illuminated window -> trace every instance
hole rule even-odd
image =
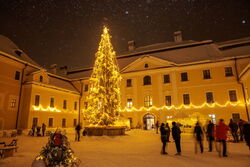
[[[35,95],[35,106],[39,106],[40,102],[40,96],[39,95]]]
[[[232,67],[225,67],[225,76],[228,77],[233,76],[233,74]]]
[[[183,72],[185,73],[181,73],[181,81],[188,81],[188,76],[187,72]]]
[[[150,66],[147,64],[145,64],[144,67],[147,68]]]
[[[236,90],[229,90],[229,98],[231,102],[237,102],[237,99]]]
[[[74,102],[74,110],[77,110],[77,102]]]
[[[151,77],[149,76],[145,76],[143,79],[143,85],[151,85]]]
[[[15,76],[15,80],[19,80],[20,78],[20,72],[18,71],[16,71]]]
[[[152,105],[152,97],[148,95],[149,96],[145,96],[144,101],[144,106],[147,107],[151,107]]]
[[[127,79],[127,87],[132,87],[132,79]]]
[[[88,90],[88,85],[86,84],[84,88],[84,91],[87,92]]]
[[[39,80],[41,81],[39,82],[43,82],[43,76],[40,76]]]
[[[54,107],[54,98],[50,98],[50,107]]]
[[[207,103],[214,103],[213,94],[212,92],[206,92],[206,99]]]
[[[211,122],[215,124],[216,124],[216,115],[214,114],[210,114],[208,115],[211,119]]]
[[[49,127],[53,127],[53,118],[49,118],[49,122],[48,125]]]
[[[62,120],[62,127],[65,128],[66,126],[66,119],[64,117]]]
[[[211,79],[210,70],[203,70],[203,79]]]
[[[190,103],[190,99],[189,94],[183,94],[183,102],[185,105],[189,105]]]
[[[164,75],[164,83],[170,83],[170,77],[167,73],[167,75]]]
[[[67,109],[67,100],[63,100],[63,109]]]
[[[73,126],[75,127],[77,124],[77,119],[73,119]]]
[[[127,108],[131,108],[133,105],[132,99],[127,99]]]
[[[171,96],[165,96],[165,105],[167,106],[171,106]]]
[[[11,103],[10,106],[11,108],[15,108],[16,106],[16,101],[18,100],[14,99],[11,99]]]

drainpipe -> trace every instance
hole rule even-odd
[[[248,109],[247,104],[245,92],[243,83],[240,82],[237,68],[237,61],[235,57],[234,60],[234,64],[236,72],[237,81],[241,86],[243,94],[244,101],[245,107],[246,112],[248,121],[250,121]]]
[[[78,120],[78,124],[80,124],[80,120],[81,110],[81,105],[82,93],[82,89],[83,85],[80,79],[81,90],[80,88],[80,92],[79,103],[79,107]]]
[[[25,66],[22,70],[22,74],[20,84],[19,96],[18,107],[17,111],[16,124],[16,130],[18,128],[18,124],[20,109],[21,101],[22,91],[24,76],[24,72],[27,67],[27,64],[25,64]]]

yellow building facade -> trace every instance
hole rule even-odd
[[[186,126],[191,126],[198,120],[204,123],[209,119],[215,122],[222,117],[227,123],[231,118],[237,121],[238,119],[248,120],[249,116],[248,112],[250,103],[249,99],[250,91],[250,74],[249,70],[250,56],[250,38],[237,39],[238,40],[215,43],[211,40],[198,42],[194,41],[179,41],[156,44],[137,48],[134,46],[134,42],[129,42],[129,51],[118,55],[118,63],[122,77],[121,88],[121,114],[125,120],[129,120],[131,128],[138,128],[151,129],[157,120],[158,122],[176,121]],[[69,128],[73,127],[79,122],[85,124],[82,115],[87,107],[86,96],[88,93],[88,80],[92,72],[90,67],[74,70],[69,70],[65,69],[61,70],[54,65],[49,69],[44,69],[36,63],[18,48],[15,44],[5,37],[0,36],[0,129],[29,129],[33,124],[40,126],[44,123],[49,127],[54,128],[58,127]]]

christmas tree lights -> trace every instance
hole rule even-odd
[[[120,107],[120,85],[121,77],[117,63],[116,57],[116,53],[114,52],[113,47],[110,41],[111,37],[108,32],[109,31],[107,27],[104,27],[103,31],[96,56],[95,64],[93,70],[91,77],[89,81],[89,93],[86,99],[88,103],[88,107],[84,113],[84,117],[86,121],[93,125],[101,126],[105,126],[114,125],[119,117]]]

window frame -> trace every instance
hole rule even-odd
[[[236,90],[232,89],[233,90],[228,90],[229,101],[232,102],[237,102],[238,101],[237,92]],[[231,92],[235,92],[235,97],[232,97],[230,93]],[[233,99],[234,98],[236,99]]]
[[[168,74],[164,74],[163,77],[163,82],[164,84],[169,83],[170,83],[170,75]]]
[[[211,104],[215,103],[214,102],[214,97],[213,92],[209,91],[211,92],[207,92],[205,93],[206,99],[206,103]],[[209,95],[208,97],[209,94],[212,95],[211,97],[213,98],[210,100],[209,99]],[[212,94],[210,94],[210,93],[211,93]]]
[[[143,85],[152,85],[151,78],[151,76],[147,75],[143,77]]]
[[[225,77],[230,77],[234,76],[233,72],[233,68],[230,66],[226,66],[228,67],[224,67]],[[226,69],[231,69],[229,71]]]
[[[190,94],[186,93],[183,94],[183,103],[184,105],[190,105],[191,104],[191,100],[190,100]],[[187,97],[188,97],[188,98]],[[187,99],[186,98],[187,98]]]
[[[171,95],[166,95],[165,98],[165,106],[171,106],[172,104],[172,99]],[[169,104],[169,102],[170,102],[170,103]]]
[[[40,104],[40,95],[35,95],[35,100],[34,104],[35,106],[39,106]]]
[[[132,79],[127,79],[126,82],[126,87],[132,87]]]
[[[152,101],[152,96],[148,95],[147,94],[144,98],[144,107],[152,107],[153,106]]]
[[[206,69],[208,70],[203,70],[203,79],[208,80],[206,79],[211,79],[211,73],[210,69]]]
[[[188,77],[188,73],[186,72],[182,72],[181,75],[181,82],[185,82],[189,81]],[[184,76],[184,74],[185,74],[185,75]]]

